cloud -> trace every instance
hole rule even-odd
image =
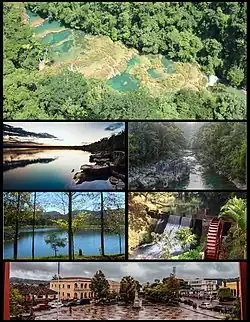
[[[174,265],[176,268],[176,275],[185,279],[200,277],[201,278],[234,278],[239,276],[239,263],[235,262],[208,262],[210,263],[202,262],[127,262],[80,262],[63,262],[61,265],[61,276],[77,276],[92,277],[97,270],[102,270],[107,278],[118,281],[124,276],[131,275],[142,283],[151,282],[155,279],[161,279],[169,275],[172,271]],[[50,280],[53,275],[57,273],[57,263],[45,262],[40,263],[36,262],[11,262],[11,276],[14,277]]]
[[[27,138],[31,137],[40,138],[58,139],[57,137],[48,133],[38,133],[24,130],[23,128],[19,127],[15,127],[7,124],[3,124],[3,134],[4,136],[13,137],[20,137]]]
[[[124,122],[116,122],[114,123],[113,123],[108,126],[103,130],[107,131],[114,131],[116,130],[124,127]]]

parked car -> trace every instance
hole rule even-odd
[[[212,305],[209,303],[204,302],[200,304],[199,307],[203,309],[212,309]]]
[[[73,301],[69,301],[69,302],[65,304],[65,307],[75,306],[78,305],[77,302],[77,300],[71,300]]]
[[[56,301],[53,301],[47,304],[52,308],[59,308],[64,306],[62,302],[60,301],[54,300]]]
[[[212,310],[217,312],[226,313],[226,308],[224,306],[220,305],[216,305],[212,307]]]
[[[85,298],[87,299],[80,299],[76,301],[76,305],[79,305],[90,304],[90,299],[89,299]]]

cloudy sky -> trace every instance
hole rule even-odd
[[[151,262],[147,263],[143,262],[111,262],[97,263],[93,262],[79,263],[74,262],[66,263],[61,263],[61,276],[64,277],[77,276],[88,277],[92,277],[95,272],[100,269],[104,272],[106,278],[119,281],[123,276],[130,275],[142,283],[151,282],[156,278],[161,279],[168,276],[172,271],[174,265],[176,268],[176,275],[185,279],[200,277],[207,278],[233,278],[239,276],[239,264],[231,262],[218,263],[190,262]],[[11,277],[48,280],[57,273],[57,263],[53,262],[38,263],[34,262],[11,262]]]
[[[4,143],[13,144],[22,144],[26,143],[44,145],[57,145],[61,146],[78,145],[86,144],[95,142],[104,137],[110,137],[113,133],[118,133],[125,128],[125,123],[121,122],[9,122],[4,124]]]

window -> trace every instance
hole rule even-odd
[[[77,299],[77,293],[74,293],[74,299]]]
[[[76,284],[75,282],[74,287],[77,288],[77,283]]]
[[[81,298],[82,300],[83,298],[83,294],[82,292],[80,296]]]
[[[64,292],[62,292],[63,297],[64,296]]]
[[[64,284],[62,286],[64,289]]]
[[[70,293],[67,293],[67,298],[70,298]]]
[[[52,289],[53,288],[53,284],[51,284]]]
[[[87,288],[87,282],[84,287],[85,288]]]
[[[83,283],[81,283],[81,288],[83,288]]]
[[[70,285],[67,285],[67,288],[70,289]]]
[[[84,298],[87,298],[87,293],[85,291],[84,296]]]

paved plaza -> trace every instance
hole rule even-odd
[[[168,307],[164,305],[156,304],[155,305],[145,306],[140,310],[134,309],[131,307],[120,306],[116,305],[102,306],[86,305],[72,308],[72,313],[70,316],[69,308],[63,308],[59,309],[58,320],[110,320],[114,319],[119,320],[214,320],[223,319],[223,315],[217,314],[219,313],[198,309],[194,310],[188,306],[181,304],[181,307]],[[35,320],[57,320],[57,313],[55,308],[54,310],[36,313],[36,317]]]

